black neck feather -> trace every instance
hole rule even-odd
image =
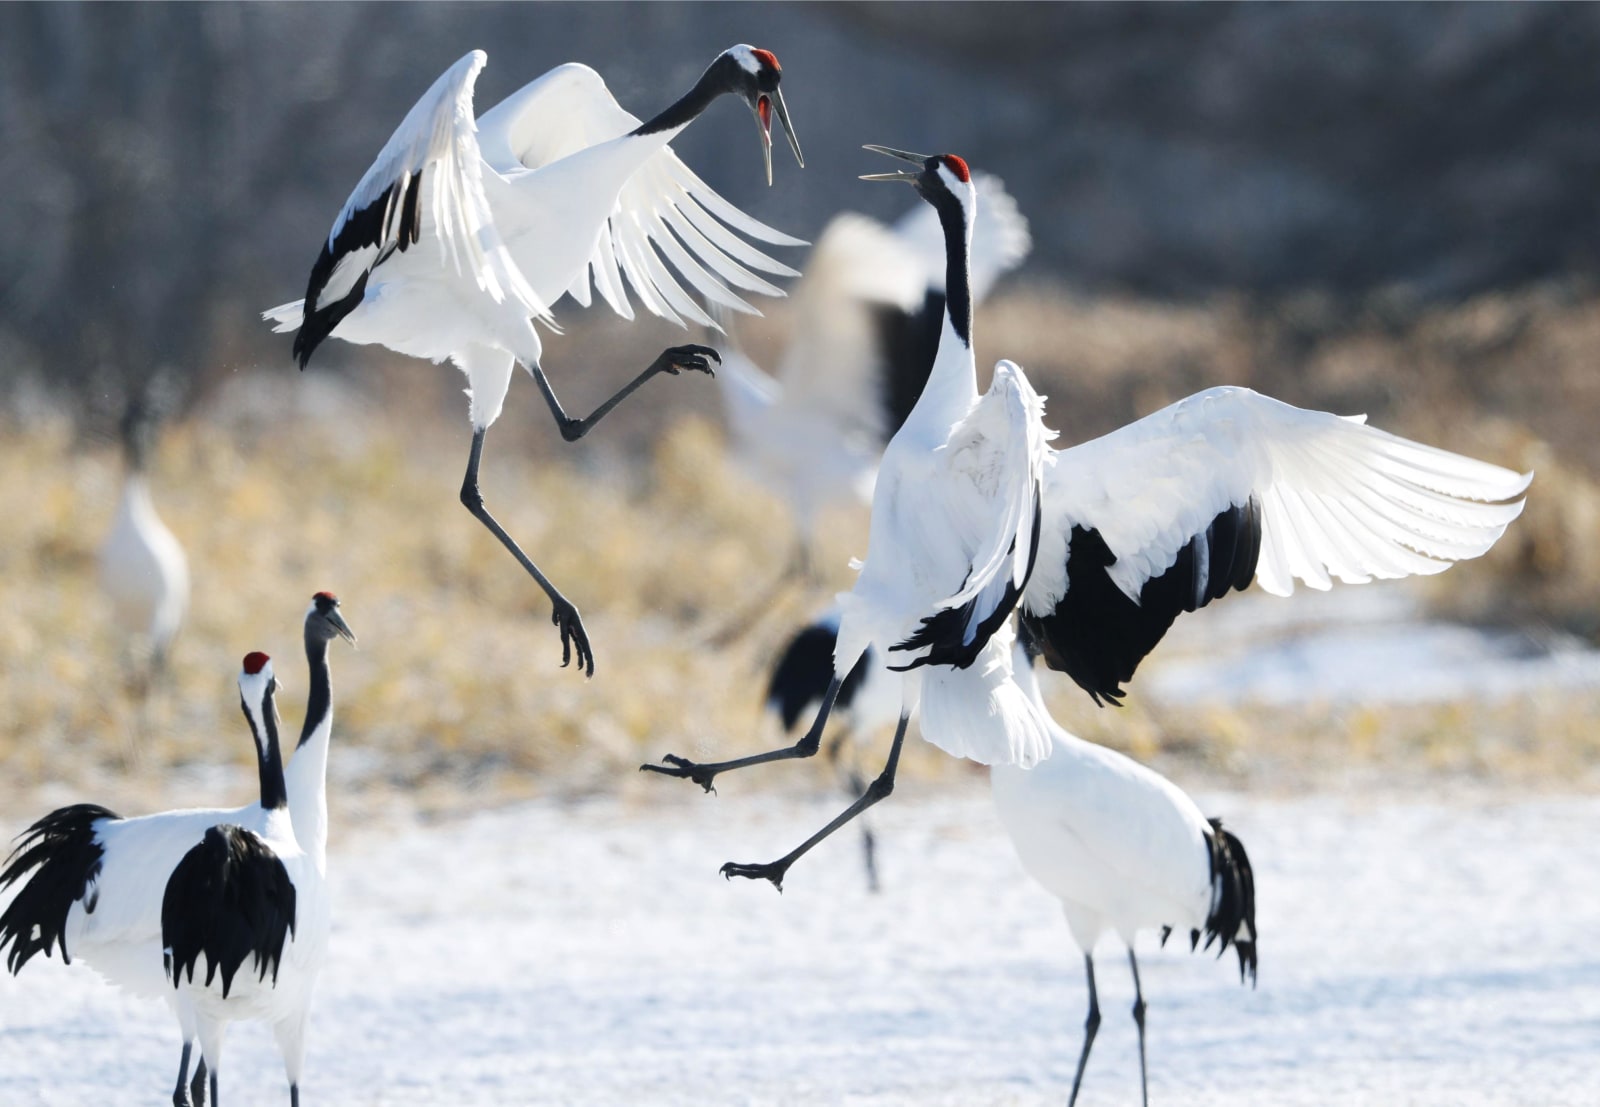
[[[732,90],[726,72],[724,58],[719,58],[701,76],[694,86],[683,96],[656,116],[642,124],[631,133],[640,136],[653,134],[687,125],[705,111],[717,97]]]
[[[305,638],[305,651],[310,673],[310,684],[306,712],[297,748],[306,744],[325,719],[331,708],[331,685],[328,657],[329,644],[327,640],[308,631]]]
[[[265,737],[258,731],[256,718],[246,709],[246,715],[256,739],[260,782],[260,804],[269,811],[287,806],[286,789],[273,695],[270,691],[265,694],[259,707],[262,723],[265,728]]]
[[[944,233],[947,253],[946,292],[946,308],[955,332],[967,346],[971,348],[971,298],[966,213],[959,199],[949,191],[937,191],[931,202],[937,213]]]

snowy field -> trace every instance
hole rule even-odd
[[[1436,703],[1600,687],[1600,652],[1575,637],[1552,630],[1537,632],[1465,625],[1428,618],[1419,590],[1410,582],[1321,593],[1302,588],[1290,604],[1256,591],[1177,622],[1159,652],[1152,656],[1140,693],[1171,704],[1209,700],[1284,705],[1307,704]]]
[[[856,839],[844,834],[794,869],[786,892],[716,876],[722,860],[765,860],[793,844],[840,805],[831,794],[784,800],[730,778],[716,797],[667,792],[660,803],[540,803],[429,823],[399,815],[334,843],[337,912],[333,951],[314,1018],[304,1104],[1040,1104],[1065,1102],[1086,1002],[1080,965],[1053,901],[1023,876],[989,808],[986,786],[931,795],[908,783],[879,812],[885,892],[865,892]],[[1259,990],[1240,988],[1232,954],[1222,962],[1142,941],[1153,1104],[1600,1104],[1600,799],[1469,796],[1249,798],[1231,794],[1196,797],[1244,838],[1256,867],[1262,940]],[[34,961],[20,978],[0,977],[0,1103],[166,1103],[176,1063],[175,1033],[162,1006],[125,997],[79,967]],[[1138,1082],[1130,983],[1120,949],[1101,948],[1102,1025],[1080,1103],[1137,1104]],[[268,1031],[248,1024],[233,1029],[223,1074],[227,1107],[287,1102]]]

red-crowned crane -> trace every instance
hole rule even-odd
[[[991,784],[996,810],[1026,871],[1061,902],[1067,925],[1084,958],[1089,1001],[1083,1042],[1068,1104],[1075,1103],[1100,1019],[1092,951],[1104,932],[1115,933],[1125,945],[1135,985],[1133,1014],[1138,1030],[1142,1100],[1148,1103],[1145,1057],[1145,1008],[1133,941],[1138,930],[1161,929],[1163,942],[1171,931],[1188,934],[1192,949],[1204,933],[1206,949],[1216,942],[1219,956],[1233,945],[1242,977],[1255,981],[1257,962],[1254,874],[1243,844],[1216,819],[1207,819],[1185,793],[1161,775],[1123,755],[1072,735],[1050,718],[1024,647],[1032,644],[1024,630],[1015,651],[1014,678],[1047,720],[1053,742],[1050,754],[1030,769],[1002,763],[991,767]]]
[[[891,792],[910,713],[923,701],[922,733],[926,739],[954,754],[982,761],[1035,761],[1049,749],[1045,722],[1010,679],[1011,635],[1007,622],[1031,569],[1039,525],[1039,496],[1050,436],[1042,421],[1043,404],[1018,366],[1002,361],[987,392],[979,394],[973,357],[969,258],[976,198],[967,164],[956,156],[918,159],[920,171],[871,178],[910,181],[937,213],[946,241],[946,299],[938,350],[930,376],[904,424],[888,444],[878,471],[868,552],[853,590],[839,595],[841,613],[833,676],[813,724],[794,747],[716,764],[698,764],[675,755],[643,769],[693,780],[709,790],[717,773],[749,765],[814,755],[845,676],[871,645],[881,650],[889,667],[902,671],[899,720],[887,762],[856,803],[789,854],[770,864],[728,863],[722,873],[769,880],[778,887],[790,865],[822,839]]]
[[[1056,453],[1042,424],[1042,403],[1016,364],[999,361],[988,394],[977,394],[967,267],[974,202],[969,170],[963,159],[868,147],[919,167],[867,178],[910,182],[941,217],[948,257],[946,317],[933,373],[911,416],[886,450],[875,491],[868,552],[854,587],[839,597],[842,615],[832,681],[810,730],[792,747],[706,765],[673,755],[642,769],[693,780],[709,791],[718,773],[767,762],[813,756],[845,676],[870,645],[903,673],[901,717],[885,768],[855,803],[789,854],[769,864],[727,863],[722,874],[780,882],[793,862],[846,822],[891,793],[909,713],[921,703],[923,737],[951,754],[989,764],[1034,765],[1052,748],[1048,720],[1013,679],[1010,616],[1017,607],[1048,664],[1068,672],[1097,699],[1111,699],[1175,618],[1258,578],[1266,591],[1288,595],[1296,578],[1326,588],[1332,575],[1351,582],[1435,572],[1487,551],[1518,515],[1530,476],[1395,437],[1351,419],[1294,408],[1241,388],[1210,389],[1093,442]]]
[[[8,947],[6,966],[15,975],[37,954],[59,949],[64,962],[83,961],[110,982],[137,994],[161,998],[174,1007],[184,1034],[181,1066],[174,1103],[189,1103],[190,1088],[186,1081],[195,1029],[187,1007],[180,1007],[162,967],[162,897],[169,875],[188,851],[203,840],[207,829],[224,824],[254,829],[264,823],[267,813],[259,801],[241,808],[176,810],[126,819],[96,804],[78,804],[49,813],[23,832],[0,874],[0,890],[22,882],[0,919],[0,951]],[[307,651],[312,670],[302,751],[311,751],[300,774],[290,772],[285,790],[292,824],[306,827],[314,862],[325,840],[326,812],[322,781],[332,706],[326,663],[326,642],[336,635],[355,640],[330,594],[316,596],[304,622]],[[203,1061],[192,1085],[197,1099],[204,1094]],[[239,680],[260,680],[247,666]],[[241,690],[248,718],[252,700]],[[320,675],[315,655],[321,653]]]
[[[800,152],[779,87],[781,69],[773,53],[740,44],[721,53],[685,95],[644,123],[619,106],[595,71],[576,62],[554,68],[475,120],[471,96],[487,55],[473,50],[443,74],[408,114],[345,203],[321,247],[303,299],[264,312],[280,331],[298,330],[293,349],[302,369],[325,337],[381,346],[412,356],[453,362],[467,376],[472,442],[460,496],[464,505],[513,554],[551,600],[566,666],[576,654],[579,670],[593,675],[593,654],[577,608],[561,594],[487,510],[477,476],[486,432],[498,417],[517,362],[533,376],[565,440],[579,439],[631,392],[658,373],[712,372],[716,351],[700,345],[673,346],[584,420],[567,416],[544,372],[537,320],[551,325],[550,309],[563,293],[588,306],[592,288],[625,319],[633,317],[623,277],[649,312],[678,323],[713,324],[680,283],[730,310],[755,311],[728,286],[770,295],[783,293],[751,269],[792,277],[794,271],[763,255],[733,232],[784,246],[800,243],[744,215],[703,183],[667,145],[719,97],[733,93],[748,102],[758,124],[770,184],[772,117],[782,125],[798,161]]]
[[[275,702],[276,684],[267,655],[254,652],[246,657],[240,680],[241,702],[256,743],[263,817],[247,825],[223,822],[206,829],[201,840],[184,854],[163,884],[160,915],[163,967],[176,996],[182,1026],[199,1037],[202,1067],[208,1068],[212,1107],[220,1107],[219,1078],[223,1036],[229,1021],[262,1020],[272,1025],[289,1081],[291,1107],[298,1107],[307,1020],[314,987],[326,955],[331,922],[322,870],[296,841],[285,784]]]

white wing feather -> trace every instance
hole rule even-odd
[[[1262,510],[1262,541],[1255,579],[1269,593],[1287,597],[1297,579],[1316,589],[1328,589],[1333,578],[1352,583],[1440,572],[1453,562],[1484,554],[1520,513],[1531,476],[1367,428],[1362,417],[1347,418],[1293,407],[1243,388],[1215,388],[1195,395],[1105,436],[1061,452],[1045,484],[1045,533],[1038,567],[1023,602],[1031,612],[1050,610],[1064,593],[1066,543],[1074,525],[1097,529],[1117,561],[1107,572],[1124,593],[1137,600],[1143,583],[1172,566],[1181,548],[1223,510],[1257,496]]]
[[[1032,532],[1037,499],[1053,433],[1042,422],[1044,404],[1019,367],[1005,359],[997,364],[991,386],[967,419],[954,430],[945,448],[949,469],[965,475],[979,495],[976,502],[988,505],[993,513],[978,531],[984,536],[972,559],[971,573],[961,589],[936,605],[939,610],[954,608],[978,599],[966,632],[969,642],[978,622],[992,613],[1008,588],[1022,590],[1032,559]]]
[[[485,52],[474,49],[443,74],[409,112],[347,200],[328,236],[330,246],[345,223],[395,184],[419,173],[425,174],[424,187],[431,202],[427,209],[438,236],[442,263],[447,257],[458,274],[468,274],[497,304],[509,296],[535,316],[548,316],[548,311],[528,285],[501,241],[485,193],[472,102],[476,79],[488,61]]]
[[[585,268],[567,290],[580,304],[591,303],[591,286],[621,317],[633,319],[623,277],[648,311],[682,325],[684,317],[704,326],[716,326],[685,289],[685,284],[709,300],[735,310],[758,314],[727,285],[778,297],[784,292],[749,270],[754,269],[780,276],[796,276],[795,271],[748,245],[728,228],[771,244],[804,245],[744,214],[704,184],[668,147],[663,147],[630,176]],[[573,62],[553,69],[482,116],[480,145],[490,167],[504,174],[538,169],[633,131],[641,121],[616,103],[600,76],[587,66]],[[678,270],[675,276],[662,261],[663,255]]]

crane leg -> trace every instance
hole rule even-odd
[[[816,719],[806,733],[793,746],[750,756],[714,763],[698,763],[670,753],[663,758],[664,764],[646,764],[640,766],[640,770],[691,780],[699,784],[708,792],[714,791],[713,782],[716,776],[723,772],[776,761],[807,758],[815,755],[820,747],[822,734],[844,678],[836,674],[831,681]]]
[[[1133,949],[1130,946],[1128,956],[1135,986],[1136,997],[1132,1011],[1138,1030],[1142,1104],[1148,1107],[1148,1094],[1146,1064],[1145,1033],[1145,1016],[1146,1006],[1142,996],[1142,991],[1137,963]]]
[[[712,348],[693,343],[665,349],[652,364],[584,419],[574,419],[566,414],[541,367],[535,361],[529,368],[553,415],[564,440],[571,442],[582,438],[614,408],[648,380],[661,372],[676,376],[680,371],[694,371],[714,375],[712,362],[721,363],[720,355]]]
[[[791,865],[811,849],[838,829],[892,793],[899,758],[909,718],[909,712],[902,711],[888,759],[880,775],[869,784],[863,794],[842,813],[792,851],[776,861],[763,864],[753,864],[729,862],[722,867],[721,872],[727,878],[737,875],[751,879],[768,879],[781,891],[783,878]]]
[[[208,1070],[206,1062],[202,1054],[197,1065],[191,1087],[195,1107],[207,1107]]]
[[[192,1042],[185,1041],[182,1048],[180,1059],[180,1068],[173,1097],[174,1107],[192,1107],[189,1092],[188,1075],[192,1049]]]
[[[881,889],[876,860],[876,844],[874,830],[863,815],[860,824],[865,868],[869,893],[878,893]],[[851,763],[843,775],[843,783],[848,794],[855,795],[861,793],[867,785],[860,771],[860,749],[851,741]],[[837,767],[842,756],[845,744],[853,738],[853,728],[845,728],[828,745],[826,752],[829,760]]]
[[[575,652],[579,671],[591,677],[594,671],[593,654],[577,608],[561,594],[495,519],[485,507],[478,483],[478,474],[486,428],[475,428],[468,465],[460,493],[461,502],[513,555],[551,600],[553,606],[552,623],[559,628],[563,652],[563,668],[570,663]]]
[[[1100,1024],[1100,1016],[1092,955],[1085,951],[1084,960],[1088,984],[1089,1008],[1084,1027],[1084,1039],[1069,1099],[1069,1107],[1073,1107],[1078,1095],[1092,1044]]]

